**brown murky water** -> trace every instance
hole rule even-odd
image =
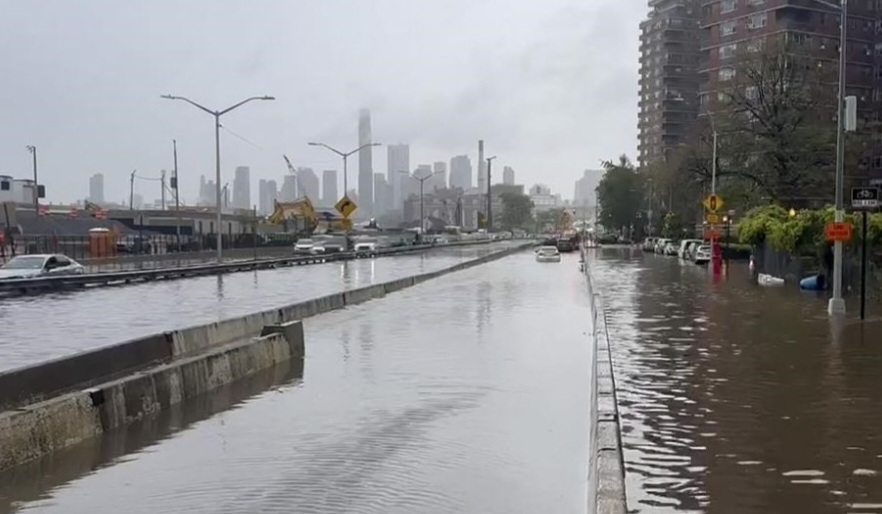
[[[603,291],[614,355],[625,451],[629,506],[633,512],[796,513],[882,512],[882,321],[861,324],[853,319],[834,327],[826,314],[826,300],[791,288],[750,285],[746,266],[733,265],[727,277],[715,282],[707,269],[635,250],[598,250],[590,261],[596,285]]]

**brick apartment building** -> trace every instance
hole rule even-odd
[[[814,0],[703,0],[698,2],[699,37],[688,40],[701,56],[693,75],[680,78],[681,83],[698,84],[697,97],[686,98],[682,103],[693,121],[707,111],[717,109],[720,94],[735,77],[738,59],[746,53],[762,50],[767,43],[778,38],[801,46],[822,66],[837,67],[839,52],[839,11]],[[687,13],[696,9],[695,2],[688,0],[657,0],[649,2],[651,10],[648,19],[641,24],[641,82],[640,163],[644,164],[664,157],[668,151],[682,139],[691,126],[683,121],[683,114],[674,108],[653,109],[645,105],[647,98],[658,98],[671,90],[673,74],[663,68],[660,82],[646,79],[659,71],[654,65],[657,58],[648,47],[644,49],[645,41],[656,40],[662,48],[669,48],[684,37],[671,30],[658,30],[659,25],[665,29],[666,11],[662,6],[676,4],[679,11]],[[880,122],[882,110],[882,0],[850,0],[848,4],[846,94],[857,96],[859,115],[865,122]],[[871,158],[867,164],[871,175],[882,178],[882,155]],[[830,84],[829,95],[834,104],[837,93],[836,81]],[[687,50],[674,45],[678,52],[692,55],[692,49]],[[882,144],[882,140],[876,135],[876,145]],[[696,99],[697,108],[690,108]]]

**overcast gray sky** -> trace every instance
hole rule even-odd
[[[181,95],[221,110],[247,96],[276,95],[276,102],[254,102],[224,117],[224,126],[253,144],[222,131],[223,181],[232,181],[234,166],[249,165],[252,170],[252,203],[257,203],[256,186],[258,178],[281,178],[286,170],[281,154],[286,152],[297,167],[340,168],[338,158],[305,144],[316,139],[340,147],[355,147],[358,108],[372,110],[374,140],[383,143],[410,142],[412,167],[466,153],[476,160],[478,138],[485,139],[488,154],[498,154],[497,166],[514,166],[519,184],[546,183],[566,197],[572,197],[573,181],[587,168],[597,169],[601,160],[636,151],[638,23],[646,12],[643,0],[153,0],[142,2],[111,0],[36,0],[0,3],[0,173],[26,178],[32,173],[25,145],[38,146],[41,177],[53,202],[86,198],[90,174],[105,173],[107,200],[125,199],[131,170],[158,177],[160,168],[172,168],[172,139],[178,140],[182,195],[188,202],[195,198],[200,173],[213,177],[213,118],[185,104],[159,99],[161,93]],[[158,185],[140,181],[135,189],[149,200],[159,196]],[[374,171],[386,173],[385,148],[375,152]],[[350,164],[350,188],[355,182],[357,163]]]

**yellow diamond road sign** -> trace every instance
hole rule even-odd
[[[712,225],[721,223],[720,222],[720,216],[714,213],[710,213],[706,215],[706,220],[708,224],[712,224]]]
[[[347,196],[345,195],[336,203],[335,208],[344,218],[349,218],[351,214],[357,210],[357,205]]]
[[[715,213],[722,209],[725,204],[720,196],[716,195],[710,195],[704,200],[703,204],[708,211],[712,213]]]

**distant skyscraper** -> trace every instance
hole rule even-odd
[[[300,191],[300,195],[308,196],[313,203],[317,203],[320,198],[319,193],[320,183],[317,175],[312,168],[302,167],[297,169],[298,184],[302,190]]]
[[[430,191],[436,189],[445,189],[447,186],[447,166],[445,162],[439,162],[441,161],[433,163],[433,178],[427,182]]]
[[[104,204],[104,175],[100,173],[97,173],[89,178],[89,200],[97,204]]]
[[[479,191],[484,192],[488,191],[487,180],[487,175],[486,162],[484,158],[484,141],[479,139],[478,160],[478,164],[477,171],[478,175],[477,180],[477,184]]]
[[[387,173],[386,180],[393,188],[392,208],[397,209],[401,208],[403,203],[402,186],[403,180],[410,180],[407,176],[410,169],[410,158],[409,145],[405,144],[387,146]]]
[[[584,170],[582,178],[575,181],[575,186],[573,203],[576,205],[594,205],[596,193],[595,190],[603,176],[604,170]]]
[[[372,148],[368,146],[359,151],[358,197],[359,196],[358,210],[362,217],[368,218],[373,215],[373,183],[374,181],[372,163]],[[359,138],[359,146],[366,145],[372,143],[370,110],[366,109],[361,109],[359,116],[358,130]]]
[[[281,202],[293,202],[298,196],[298,189],[295,175],[289,174],[284,176],[283,183],[278,199]]]
[[[322,204],[327,207],[334,206],[340,198],[338,197],[337,182],[337,170],[324,170],[322,176]]]
[[[374,176],[374,215],[377,216],[384,214],[392,209],[392,203],[393,189],[386,180],[385,176],[381,173],[375,173]]]
[[[238,209],[251,209],[250,182],[250,169],[246,166],[240,166],[236,168],[233,186],[233,198],[232,207]]]
[[[473,188],[472,175],[472,166],[468,155],[460,155],[452,158],[450,162],[450,176],[449,183],[451,188],[461,188],[467,190]]]
[[[272,213],[275,207],[274,205],[278,195],[277,184],[275,180],[264,180],[262,178],[259,182],[259,214],[266,215]]]
[[[514,169],[506,165],[503,170],[503,184],[508,185],[515,185],[515,174]]]

